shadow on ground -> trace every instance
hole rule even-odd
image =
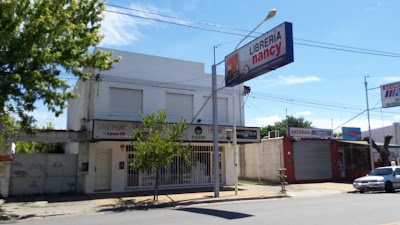
[[[66,194],[44,195],[34,195],[14,196],[4,199],[6,203],[31,202],[38,201],[46,201],[49,203],[65,202],[80,201],[94,200],[98,199],[115,198],[137,197],[142,196],[153,196],[154,191],[150,190],[135,190],[133,191],[118,193],[107,193],[85,194]],[[164,189],[159,189],[159,195],[168,195],[175,194],[192,193],[211,192],[214,190],[213,187],[194,187],[190,188]],[[234,188],[230,187],[220,187],[220,191],[234,191]],[[129,203],[125,205],[130,205]]]

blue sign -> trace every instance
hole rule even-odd
[[[348,127],[342,127],[342,135],[343,139],[348,140],[361,140],[361,130],[360,128]]]

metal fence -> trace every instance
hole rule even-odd
[[[194,146],[189,159],[189,164],[179,157],[175,157],[166,169],[161,169],[160,178],[160,186],[177,186],[213,184],[213,155],[212,146]],[[126,180],[126,187],[128,188],[147,187],[156,185],[155,184],[156,173],[150,170],[140,171],[128,165]],[[131,164],[135,154],[135,148],[131,145],[126,146],[127,160],[127,165]],[[220,169],[223,168],[222,163],[223,161],[220,153]],[[220,173],[220,183],[223,180],[222,173]],[[223,148],[220,147],[219,151],[222,152]]]

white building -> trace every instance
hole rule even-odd
[[[161,172],[161,188],[182,186],[207,185],[213,185],[213,165],[212,140],[213,135],[212,122],[211,75],[204,73],[204,64],[174,59],[113,50],[115,57],[120,55],[123,59],[108,71],[91,71],[93,75],[92,79],[85,81],[79,79],[73,91],[81,96],[69,102],[67,122],[67,130],[87,130],[90,137],[86,142],[74,143],[66,146],[67,153],[74,154],[79,154],[78,165],[78,192],[92,193],[100,191],[113,192],[120,192],[142,188],[152,188],[154,183],[154,174],[147,171],[143,172],[134,170],[128,165],[134,156],[134,147],[129,137],[132,133],[132,129],[142,127],[140,113],[146,115],[162,108],[166,109],[168,122],[174,123],[183,116],[186,120],[188,127],[183,136],[189,140],[194,148],[191,158],[191,165],[185,165],[177,158],[169,168]],[[220,180],[223,185],[234,185],[234,168],[232,147],[228,143],[225,130],[233,125],[233,111],[236,111],[236,121],[238,133],[238,143],[260,142],[260,132],[259,128],[244,127],[243,84],[235,88],[237,97],[236,110],[233,110],[233,88],[224,88],[218,91],[218,110],[220,165]],[[224,86],[224,76],[217,76],[218,89]]]

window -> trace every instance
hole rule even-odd
[[[119,116],[140,117],[140,112],[142,112],[143,106],[143,91],[139,90],[119,88],[110,87],[109,102],[109,109],[110,115]]]
[[[182,94],[170,93],[166,93],[166,108],[167,118],[175,121],[183,117],[188,121],[190,122],[193,118],[193,95]]]
[[[228,111],[229,113],[228,106],[228,99],[226,98],[218,98],[217,102],[218,112],[218,122],[228,122]],[[207,99],[210,97],[206,96],[208,97],[203,97],[203,102],[206,103],[206,104],[203,110],[203,117],[208,121],[212,121],[213,115],[212,103],[212,99],[210,98],[207,103]]]

